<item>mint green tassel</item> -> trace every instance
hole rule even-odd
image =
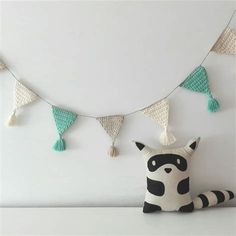
[[[219,103],[216,99],[211,96],[210,95],[208,102],[208,111],[211,112],[217,112],[218,111],[220,107]]]
[[[53,148],[55,151],[59,151],[60,152],[65,150],[66,149],[66,145],[64,139],[60,137],[56,142],[53,147]]]

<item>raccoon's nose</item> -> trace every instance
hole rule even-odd
[[[170,168],[165,168],[164,171],[165,169],[166,173],[169,173],[173,170]]]

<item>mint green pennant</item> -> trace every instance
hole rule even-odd
[[[217,100],[213,98],[209,85],[208,77],[206,69],[202,66],[198,66],[184,81],[180,86],[186,89],[196,92],[206,94],[208,97],[208,109],[210,112],[214,112],[218,111],[220,106]]]
[[[52,111],[56,126],[60,137],[59,138],[55,144],[53,148],[57,151],[63,151],[67,148],[66,147],[65,141],[62,136],[66,130],[70,128],[76,120],[77,118],[77,114],[74,113],[60,108],[55,106],[52,106]]]
[[[208,80],[208,76],[206,70],[203,66],[199,66],[188,76],[180,86],[192,91],[202,93],[208,94],[211,93],[210,90]]]

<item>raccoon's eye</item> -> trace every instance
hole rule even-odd
[[[156,161],[154,159],[152,162],[153,167],[154,166],[156,166]]]
[[[177,162],[177,164],[180,164],[180,159],[178,157]]]

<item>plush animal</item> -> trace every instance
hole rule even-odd
[[[232,191],[224,190],[210,191],[203,193],[192,199],[189,188],[189,173],[188,169],[192,155],[196,149],[200,140],[200,138],[190,140],[187,145],[183,147],[172,149],[153,149],[139,142],[134,142],[143,155],[145,160],[147,180],[147,190],[144,203],[143,210],[144,213],[148,213],[158,211],[168,211],[191,212],[195,209],[199,209],[215,205],[229,200],[235,197]]]

